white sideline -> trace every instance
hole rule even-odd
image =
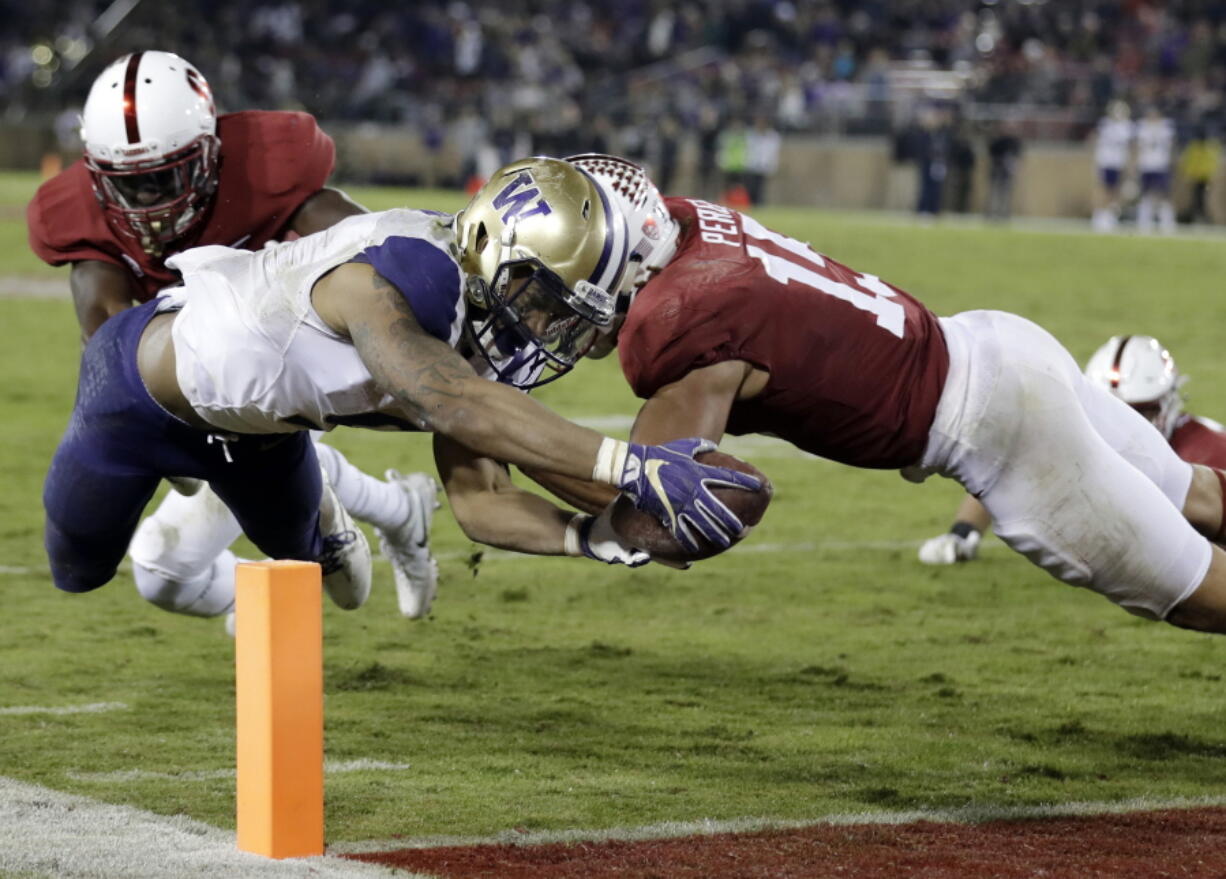
[[[1226,796],[1215,797],[1160,799],[1144,797],[1117,802],[1090,802],[1027,806],[970,806],[947,809],[843,813],[808,819],[747,818],[726,820],[706,819],[682,822],[664,822],[643,826],[588,830],[527,831],[509,830],[484,837],[438,836],[413,839],[399,838],[338,843],[328,848],[331,852],[352,854],[400,849],[503,844],[526,845],[623,840],[631,841],[772,830],[784,830],[826,825],[899,825],[921,821],[947,823],[974,824],[1004,820],[1093,816],[1159,810],[1221,806],[1226,805]]]
[[[0,715],[21,715],[40,714],[63,715],[86,713],[98,713],[124,709],[128,707],[126,703],[118,702],[101,702],[78,705],[56,706],[14,706],[0,707]]]
[[[246,879],[311,876],[315,879],[370,879],[374,877],[429,877],[346,860],[331,855],[276,861],[237,850],[233,833],[181,816],[166,817],[127,806],[108,804],[0,776],[0,876],[18,876],[26,879],[183,879],[187,877],[240,877]]]

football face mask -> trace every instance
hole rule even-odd
[[[201,138],[184,150],[150,165],[120,166],[86,157],[103,209],[113,227],[138,239],[146,252],[157,256],[170,244],[183,236],[202,219],[215,186],[216,138]]]
[[[469,277],[469,300],[478,305],[480,317],[465,324],[475,346],[501,380],[522,389],[537,387],[561,377],[590,349],[600,332],[609,325],[613,315],[613,297],[600,288],[583,281],[577,282],[575,290],[569,289],[559,276],[532,258],[500,264],[491,285],[476,277]]]

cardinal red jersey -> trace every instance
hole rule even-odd
[[[669,198],[666,206],[682,228],[675,257],[636,297],[618,340],[622,369],[635,392],[644,399],[695,369],[728,360],[742,360],[770,373],[769,382],[760,396],[733,404],[727,428],[732,434],[771,433],[817,455],[860,467],[895,468],[914,464],[921,458],[948,368],[948,352],[936,317],[912,296],[870,275],[860,274],[730,209],[696,200]]]
[[[1215,468],[1226,469],[1226,429],[1220,424],[1209,419],[1184,414],[1178,421],[1170,439],[1170,444],[1178,456],[1189,463],[1206,465]]]
[[[250,111],[224,115],[218,118],[217,134],[221,142],[218,188],[204,223],[159,258],[146,255],[135,238],[116,232],[108,223],[94,195],[91,179],[82,159],[42,185],[26,210],[30,245],[36,254],[51,266],[85,260],[98,260],[125,266],[133,273],[139,301],[147,301],[163,288],[180,282],[177,274],[164,266],[164,258],[189,247],[216,244],[255,250],[285,234],[287,224],[299,207],[325,184],[335,164],[335,148],[332,139],[320,129],[311,115],[302,112]]]

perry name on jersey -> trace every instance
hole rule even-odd
[[[201,417],[220,430],[238,433],[282,433],[305,429],[327,430],[339,424],[390,429],[421,428],[377,386],[351,342],[328,327],[311,306],[311,291],[316,281],[333,268],[350,261],[367,262],[402,293],[424,331],[454,347],[460,343],[465,315],[462,274],[454,257],[450,217],[411,209],[353,216],[324,231],[287,243],[274,243],[254,252],[219,246],[195,248],[173,256],[167,263],[182,273],[184,284],[163,294],[158,311],[179,311],[172,328],[178,381],[187,400]]]

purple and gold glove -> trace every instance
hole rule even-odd
[[[730,469],[705,465],[694,460],[696,455],[716,449],[716,443],[700,438],[677,439],[657,446],[629,443],[622,468],[615,484],[632,498],[636,508],[650,513],[661,521],[686,550],[693,552],[700,550],[699,536],[722,549],[730,546],[734,538],[742,535],[744,527],[738,517],[714,495],[711,489],[717,487],[734,487],[756,492],[762,485],[756,477]]]

